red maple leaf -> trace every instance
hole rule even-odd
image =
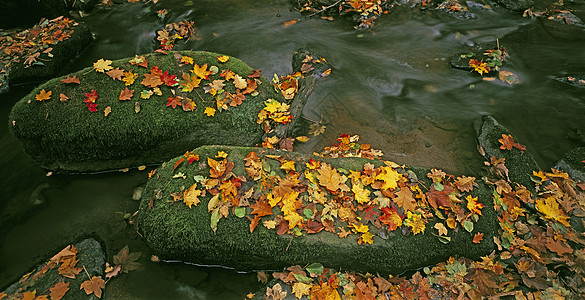
[[[168,71],[165,71],[160,77],[164,84],[168,86],[172,86],[178,83],[178,82],[176,79],[177,76],[175,75],[169,75]]]
[[[92,102],[87,102],[86,105],[88,108],[90,112],[96,112],[97,110],[97,104]]]
[[[177,97],[170,97],[166,100],[168,101],[166,106],[172,106],[174,109],[177,105],[180,106],[182,105],[182,101]]]
[[[86,93],[86,100],[85,98],[84,102],[89,103],[93,103],[97,100],[98,96],[96,91],[94,90],[93,89],[90,93]]]

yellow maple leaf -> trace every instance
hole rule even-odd
[[[186,64],[193,64],[194,62],[193,58],[188,56],[181,56],[181,58],[180,62]]]
[[[385,182],[382,186],[382,189],[393,189],[397,187],[398,182],[402,176],[403,175],[399,173],[390,167],[386,166],[382,167],[382,173],[378,174],[376,177],[377,180],[381,180]]]
[[[466,198],[467,202],[467,208],[472,212],[476,214],[481,215],[481,209],[485,206],[481,203],[479,203],[477,202],[478,198],[476,197],[471,197],[469,194]]]
[[[103,73],[106,71],[113,69],[113,68],[111,65],[112,61],[110,60],[99,59],[98,61],[93,64],[94,69],[98,72],[102,72]]]
[[[197,182],[183,192],[183,201],[190,209],[192,205],[197,206],[200,202],[199,198],[198,198],[202,193],[202,191],[197,189]]]
[[[295,171],[295,162],[293,161],[285,161],[285,162],[281,164],[280,169],[287,171]]]
[[[289,214],[295,214],[297,209],[301,207],[303,201],[298,199],[299,192],[293,191],[289,193],[288,193],[284,196],[282,200],[283,204],[282,211],[285,216]]]
[[[228,154],[223,151],[219,151],[215,157],[218,158],[227,158]]]
[[[425,228],[425,225],[421,215],[417,213],[413,213],[409,211],[407,213],[407,217],[404,221],[403,224],[407,226],[412,228],[412,230],[415,235],[419,233],[424,232]]]
[[[310,291],[311,285],[300,282],[295,282],[292,287],[292,291],[298,299],[302,299],[300,298],[304,295],[310,295]]]
[[[50,91],[46,92],[43,88],[35,97],[35,99],[39,101],[48,100],[50,99],[52,92],[53,91]]]
[[[272,229],[276,228],[276,224],[277,225],[275,221],[273,220],[265,220],[267,221],[263,221],[263,226],[264,226],[268,229]]]
[[[369,198],[370,192],[369,190],[364,188],[364,186],[360,183],[356,182],[352,187],[352,193],[353,191],[355,195],[355,199],[359,202],[358,203],[362,204],[370,202],[371,199]]]
[[[283,197],[274,197],[272,193],[271,193],[267,195],[267,199],[271,207],[273,207],[277,205],[281,202],[282,198]]]
[[[122,79],[126,86],[132,85],[137,78],[139,74],[128,71],[123,73],[124,77]]]
[[[179,82],[181,83],[179,84],[183,86],[182,91],[185,92],[190,92],[195,88],[199,87],[201,80],[196,74],[191,75],[184,73],[182,75],[183,81]]]
[[[219,56],[217,57],[218,61],[224,63],[228,61],[229,60],[229,56],[223,55],[224,56]]]
[[[482,61],[480,63],[478,60],[474,59],[470,59],[469,64],[470,67],[474,68],[474,71],[478,72],[481,76],[484,73],[489,73],[491,68],[486,65],[488,64]]]
[[[311,287],[311,294],[310,299],[325,300],[341,300],[341,298],[337,290],[328,283],[328,281],[324,281],[320,285],[316,284]]]
[[[537,171],[539,172],[533,171],[533,175],[539,178],[543,182],[549,179],[547,177],[545,174],[542,170]]]
[[[546,218],[551,220],[556,221],[568,227],[571,227],[568,221],[569,217],[560,209],[557,201],[554,197],[550,196],[543,201],[539,199],[535,201],[537,210],[543,214]]]
[[[373,234],[369,232],[366,232],[361,235],[358,241],[358,244],[373,244]]]
[[[207,64],[200,66],[198,64],[194,64],[194,69],[193,67],[192,73],[193,73],[202,79],[209,79],[208,76],[214,72],[207,70]]]
[[[287,215],[283,218],[289,222],[289,229],[291,229],[295,227],[295,226],[302,225],[303,217],[298,214],[299,213],[294,212]],[[301,228],[302,228],[302,226],[298,226]]]
[[[264,110],[271,113],[274,113],[280,110],[282,105],[281,104],[281,103],[273,99],[269,99],[263,103],[265,103],[265,107]]]
[[[349,225],[358,233],[364,233],[369,232],[369,228],[368,225],[362,224],[360,223],[359,225],[353,224]]]
[[[205,111],[203,112],[208,116],[214,116],[216,111],[214,108],[210,107],[206,107]]]
[[[323,162],[321,166],[317,171],[318,174],[316,176],[319,181],[320,185],[324,186],[324,187],[333,192],[337,191],[340,187],[345,181],[342,176],[338,173],[336,169],[331,168],[331,166]]]

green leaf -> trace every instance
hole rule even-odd
[[[295,273],[293,274],[296,280],[302,283],[308,284],[312,282],[312,279],[301,274],[297,274]]]
[[[193,177],[196,182],[200,183],[204,181],[205,179],[204,177],[200,175],[197,175]]]
[[[437,182],[433,183],[433,185],[437,191],[443,191],[444,187],[441,183]]]
[[[246,208],[244,207],[236,207],[234,211],[235,215],[239,218],[243,218],[245,216],[246,212]]]
[[[473,222],[472,222],[468,220],[467,220],[463,222],[463,226],[465,230],[471,233],[473,231],[474,227],[474,226]]]
[[[219,221],[219,210],[217,207],[213,212],[211,216],[210,223],[211,228],[213,231],[215,233],[217,229],[217,225]]]
[[[303,211],[303,215],[304,215],[306,219],[310,219],[313,215],[313,211],[309,209],[304,209]]]
[[[312,263],[306,267],[306,270],[311,274],[316,274],[316,276],[321,276],[324,271],[324,267],[322,264],[318,263]]]

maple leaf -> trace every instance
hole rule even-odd
[[[234,77],[234,85],[236,88],[241,90],[246,88],[247,87],[247,83],[246,79],[243,78],[239,75],[237,73]]]
[[[403,218],[399,215],[395,208],[383,207],[382,210],[383,214],[379,217],[379,221],[386,225],[388,225],[389,229],[387,230],[391,231],[395,230],[401,226]]]
[[[469,210],[470,211],[476,214],[481,215],[481,209],[485,206],[481,203],[477,202],[478,198],[476,197],[471,197],[469,194],[466,198],[467,202],[467,207]]]
[[[408,210],[406,218],[403,223],[405,225],[412,228],[412,230],[415,235],[419,233],[424,232],[425,228],[425,225],[421,215],[417,213],[413,213],[409,211]]]
[[[231,100],[229,104],[231,106],[235,107],[242,104],[243,100],[245,100],[245,96],[244,95],[240,93],[232,94],[228,92],[226,92],[226,97]]]
[[[113,79],[118,80],[122,80],[122,76],[124,75],[124,70],[122,70],[117,67],[116,68],[111,70],[105,73]]]
[[[87,103],[86,104],[86,105],[89,111],[92,112],[96,112],[97,110],[97,104],[95,103],[89,102]]]
[[[205,111],[203,112],[208,116],[214,116],[216,111],[213,107],[206,107]]]
[[[484,234],[482,233],[478,233],[474,235],[472,242],[476,244],[478,244],[482,241]]]
[[[199,156],[198,154],[196,155],[189,151],[187,151],[184,155],[184,156],[187,160],[189,164],[191,164],[195,161],[197,161],[199,160]]]
[[[227,80],[234,79],[236,75],[233,71],[229,70],[225,70],[219,75]]]
[[[265,299],[278,300],[284,300],[287,294],[286,290],[283,290],[281,285],[279,284],[281,283],[278,283],[271,287],[268,287],[265,294]]]
[[[194,69],[193,67],[192,73],[193,73],[199,77],[199,78],[208,80],[209,78],[208,76],[214,72],[207,70],[207,64],[200,66],[198,64],[194,64]]]
[[[222,56],[218,56],[217,58],[219,62],[224,63],[228,61],[229,60],[229,56],[224,55]]]
[[[50,294],[51,300],[58,300],[62,298],[69,289],[69,287],[70,283],[68,282],[66,283],[62,281],[59,281],[59,282],[53,285],[50,289]]]
[[[213,159],[208,157],[207,163],[210,168],[210,176],[213,178],[218,178],[224,174],[226,170],[227,162],[225,159],[221,161],[217,161]]]
[[[437,222],[434,226],[435,229],[437,229],[440,236],[446,236],[448,232],[447,229],[443,223]]]
[[[148,67],[148,63],[145,57],[143,56],[137,56],[137,55],[129,61],[130,64],[137,65],[146,68]]]
[[[101,277],[93,276],[90,280],[84,281],[81,285],[80,289],[84,289],[84,290],[88,296],[89,295],[93,293],[96,297],[101,298],[102,292],[102,290],[105,286],[105,282]]]
[[[499,149],[510,150],[511,150],[515,143],[514,138],[510,135],[508,135],[502,134],[502,138],[497,140],[503,145],[499,147],[501,148]]]
[[[546,243],[546,247],[551,251],[556,253],[561,256],[567,253],[573,253],[573,249],[566,243],[562,241],[549,239]]]
[[[438,209],[438,206],[446,207],[450,207],[451,203],[450,199],[448,195],[454,190],[448,186],[444,186],[442,191],[438,191],[435,187],[434,183],[433,185],[431,185],[430,191],[426,193],[427,198],[429,203],[434,209]]]
[[[323,300],[341,300],[341,298],[337,290],[328,283],[328,281],[324,281],[320,285],[316,284],[311,287],[311,292],[310,299]]]
[[[341,186],[345,181],[342,176],[338,173],[336,169],[331,168],[331,166],[325,163],[322,163],[321,168],[317,169],[317,174],[316,176],[319,181],[319,184],[323,186],[332,192],[336,192]]]
[[[192,111],[195,109],[196,105],[196,103],[190,99],[188,98],[184,98],[186,99],[183,99],[181,104],[184,111]]]
[[[79,78],[75,77],[77,76],[75,75],[72,77],[68,75],[66,78],[61,80],[62,83],[73,83],[80,84],[80,82]]]
[[[310,295],[310,291],[311,285],[309,284],[304,283],[300,282],[295,282],[292,287],[292,291],[298,299],[301,299],[302,296],[307,295],[307,296]]]
[[[298,214],[299,213],[293,212],[288,214],[283,218],[288,221],[289,229],[291,229],[295,227],[296,226],[302,227],[303,217]]]
[[[190,92],[195,88],[199,87],[199,86],[201,79],[195,74],[191,75],[184,73],[182,75],[183,81],[180,83],[183,87],[182,91],[185,92]]]
[[[184,64],[193,64],[194,62],[193,58],[188,56],[181,56],[180,62]]]
[[[134,90],[129,90],[127,87],[123,90],[122,90],[119,96],[119,100],[123,101],[124,100],[131,100],[131,99],[133,96]]]
[[[479,62],[478,60],[474,59],[470,59],[469,64],[470,67],[475,68],[473,69],[481,75],[484,73],[489,73],[490,71],[490,67],[484,62],[483,61]]]
[[[218,91],[222,90],[225,85],[224,82],[224,80],[213,80],[213,82],[209,83],[209,87],[210,87],[215,90]]]
[[[34,300],[36,297],[36,290],[32,291],[27,291],[23,293],[23,297],[22,300]]]
[[[406,211],[410,211],[414,212],[417,206],[416,201],[413,197],[412,193],[408,187],[404,187],[399,190],[399,191],[395,193],[397,197],[392,199],[397,205],[401,207]]]
[[[538,211],[544,214],[545,218],[555,221],[559,222],[567,227],[571,227],[568,221],[569,217],[560,209],[557,201],[554,197],[550,196],[543,201],[541,199],[536,200],[536,207]]]
[[[159,86],[163,84],[163,82],[161,79],[160,75],[156,74],[149,73],[145,73],[144,76],[145,77],[142,81],[141,84],[145,85],[145,86],[154,88]]]
[[[258,86],[256,81],[248,78],[247,81],[247,86],[245,90],[241,92],[243,93],[241,94],[249,94],[253,92],[257,89]]]
[[[93,64],[93,68],[98,72],[104,73],[106,71],[113,69],[113,68],[111,65],[112,61],[110,60],[99,59],[98,61]]]
[[[69,98],[69,97],[62,93],[60,93],[60,101],[63,102],[67,102]]]
[[[132,85],[137,78],[139,74],[128,71],[123,73],[124,77],[122,79],[126,86]]]
[[[370,192],[368,189],[364,189],[364,186],[360,183],[355,182],[352,187],[352,193],[353,191],[355,195],[355,199],[359,202],[357,203],[363,204],[368,203],[371,199],[369,198]]]
[[[141,252],[135,252],[129,253],[129,248],[126,244],[126,246],[120,250],[117,254],[113,256],[113,261],[115,265],[120,265],[123,273],[127,273],[130,271],[137,269],[140,265],[136,260],[141,256]]]
[[[85,98],[84,102],[89,103],[95,103],[98,97],[97,92],[94,90],[93,89],[90,93],[86,93],[86,100]]]
[[[166,100],[168,101],[166,105],[168,108],[168,106],[172,106],[172,108],[176,108],[177,105],[181,106],[182,104],[181,98],[180,100],[179,97],[170,97]]]
[[[176,79],[177,75],[171,75],[167,72],[169,71],[165,71],[160,77],[163,83],[168,86],[173,86],[179,82]]]
[[[382,172],[376,176],[377,181],[378,180],[382,180],[384,182],[382,186],[382,189],[393,189],[397,187],[398,180],[403,176],[390,167],[386,166],[382,167],[381,166]]]
[[[40,101],[49,100],[51,96],[52,92],[53,91],[50,91],[46,92],[43,88],[35,97],[36,100]]]
[[[461,192],[470,192],[473,188],[473,184],[475,180],[475,177],[469,177],[464,176],[460,177],[457,177],[457,181],[456,179],[454,183]]]
[[[200,202],[199,198],[197,197],[201,196],[202,192],[202,191],[197,189],[197,183],[194,183],[194,184],[183,192],[183,201],[190,209],[192,205],[197,206]]]

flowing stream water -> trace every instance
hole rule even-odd
[[[566,30],[552,30],[541,22],[501,9],[472,9],[478,18],[463,20],[438,14],[416,14],[407,9],[399,9],[381,17],[370,30],[357,31],[349,20],[304,19],[286,0],[255,0],[201,1],[161,0],[154,10],[151,4],[135,3],[96,8],[92,13],[79,19],[89,25],[96,39],[64,72],[71,72],[87,67],[100,58],[115,59],[151,52],[156,48],[154,33],[165,24],[186,19],[193,20],[198,30],[197,38],[180,44],[180,49],[215,51],[238,57],[270,79],[274,73],[284,75],[292,72],[291,59],[294,50],[303,47],[311,49],[325,57],[334,67],[332,75],[318,82],[304,110],[305,118],[327,124],[326,132],[295,149],[302,152],[318,151],[335,140],[340,133],[361,135],[360,143],[368,143],[385,153],[385,158],[399,163],[438,168],[457,175],[464,174],[480,176],[484,160],[476,150],[476,132],[473,126],[481,116],[490,114],[517,136],[534,156],[542,168],[549,169],[568,150],[585,144],[585,90],[558,83],[551,78],[556,75],[585,73],[585,30],[573,26]],[[146,171],[50,176],[25,154],[17,140],[8,133],[7,126],[0,126],[0,219],[0,289],[4,288],[66,245],[83,236],[95,236],[107,246],[108,260],[127,244],[132,252],[141,251],[140,269],[113,279],[106,288],[106,299],[240,299],[259,288],[255,273],[240,273],[225,268],[196,266],[179,263],[155,263],[150,261],[151,254],[124,216],[137,210],[138,202],[131,199],[134,189],[146,184]],[[484,81],[476,74],[449,67],[449,58],[466,51],[470,45],[493,42],[497,39],[511,54],[512,70],[520,79],[520,84],[513,86]],[[0,96],[0,124],[9,124],[8,115],[13,104],[33,89],[35,84],[12,87],[10,92]],[[571,6],[578,17],[585,18],[585,5],[577,1]],[[170,10],[163,21],[157,16],[156,9]],[[299,23],[286,27],[282,23],[299,18]]]

